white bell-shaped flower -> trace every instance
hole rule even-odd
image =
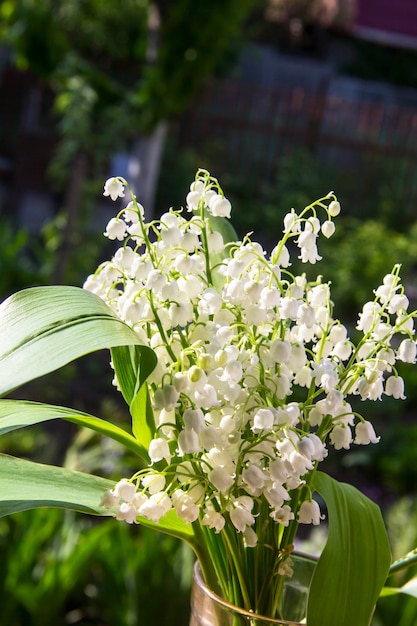
[[[215,532],[218,533],[224,528],[225,523],[225,519],[223,515],[213,509],[206,506],[205,513],[202,519],[201,523],[208,526],[210,528],[214,529]]]
[[[151,441],[149,445],[149,457],[153,463],[166,459],[169,463],[171,456],[169,446],[167,440],[162,438],[156,438]]]
[[[294,513],[289,505],[286,504],[278,509],[273,510],[270,514],[270,517],[276,522],[282,525],[287,527],[289,524],[289,522],[295,519]]]
[[[387,396],[391,396],[397,399],[405,399],[404,390],[404,380],[399,376],[391,376],[386,380],[385,387],[385,393]]]
[[[354,443],[361,445],[367,445],[370,443],[378,443],[381,437],[377,437],[374,429],[372,425],[369,421],[363,421],[358,422],[355,428],[355,435]]]
[[[117,200],[118,197],[124,197],[124,186],[122,182],[115,177],[110,177],[112,178],[107,179],[104,185],[104,189],[103,196],[110,196],[113,201]]]
[[[136,489],[135,485],[126,479],[121,479],[115,486],[113,490],[115,497],[121,499],[127,503],[131,503],[136,493]]]
[[[402,341],[399,346],[397,352],[397,358],[404,362],[411,363],[415,363],[416,359],[417,350],[417,346],[416,342],[411,340],[407,338]]]
[[[115,218],[111,218],[107,225],[104,235],[111,240],[116,240],[116,239],[120,241],[124,240],[127,231],[127,227],[125,222],[121,219]]]
[[[214,486],[220,493],[224,493],[228,492],[231,487],[234,483],[234,476],[228,472],[225,468],[221,467],[216,467],[210,471],[208,477],[210,481]]]
[[[245,526],[250,526],[254,523],[255,519],[251,512],[253,507],[253,500],[249,497],[245,496],[241,496],[235,500],[232,507],[230,511],[230,518],[233,524],[237,530],[243,533],[247,527]]]
[[[252,430],[255,432],[259,432],[263,430],[271,430],[273,426],[274,422],[274,414],[271,409],[262,408],[257,410],[253,417],[253,423]]]
[[[309,501],[305,501],[302,503],[298,513],[298,519],[300,523],[308,524],[319,525],[321,520],[325,517],[321,515],[320,508],[317,502],[313,500]]]
[[[349,427],[343,424],[337,424],[332,430],[330,434],[330,441],[336,450],[342,449],[349,449],[352,442],[352,435],[351,431]]]

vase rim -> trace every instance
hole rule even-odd
[[[196,561],[194,567],[194,576],[197,583],[203,590],[206,595],[212,600],[217,603],[232,611],[237,612],[242,616],[247,617],[253,620],[255,618],[265,622],[282,626],[302,626],[300,622],[288,621],[278,618],[272,618],[235,606],[219,596],[209,588],[203,580],[200,567],[198,561]],[[299,552],[294,552],[293,556],[297,556],[312,561],[318,560],[313,556]]]

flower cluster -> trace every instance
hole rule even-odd
[[[118,518],[133,524],[141,517],[157,522],[171,509],[186,523],[198,522],[218,534],[228,525],[243,535],[246,546],[257,545],[261,520],[287,527],[293,522],[318,524],[322,516],[309,485],[316,466],[327,456],[329,447],[349,449],[352,443],[365,445],[379,441],[371,424],[351,409],[350,396],[374,400],[386,395],[404,399],[404,385],[395,367],[396,361],[416,362],[413,320],[396,265],[362,310],[356,327],[361,339],[354,344],[345,326],[333,316],[329,284],[291,273],[290,250],[296,249],[303,264],[319,262],[317,236],[331,237],[340,206],[333,192],[297,213],[293,210],[284,217],[283,236],[270,254],[248,236],[241,241],[226,241],[224,223],[232,210],[217,181],[201,169],[187,194],[185,211],[168,211],[159,220],[146,223],[143,208],[132,194],[130,203],[107,225],[106,237],[123,242],[110,261],[104,263],[86,281],[85,288],[97,294],[135,330],[141,341],[155,351],[158,365],[147,380],[156,428],[148,449],[150,464],[106,493],[102,501]],[[127,183],[119,177],[107,180],[104,193],[114,200],[123,196]]]

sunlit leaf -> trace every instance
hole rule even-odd
[[[127,404],[130,405],[141,387],[155,368],[157,361],[156,354],[151,350],[144,352],[143,346],[131,345],[118,346],[111,349],[112,363],[117,376],[118,384]]]
[[[114,482],[106,479],[63,468],[41,464],[0,454],[0,517],[24,510],[45,507],[65,508],[96,515],[109,515],[108,511],[99,505],[104,492],[113,487]]]
[[[185,522],[176,514],[174,510],[170,510],[167,514],[162,517],[158,523],[153,522],[142,517],[138,517],[138,522],[142,525],[147,527],[181,539],[184,539],[192,545],[193,541],[194,533],[192,525]]]
[[[143,463],[147,465],[149,460],[147,450],[140,444],[136,438],[119,427],[107,421],[80,411],[69,408],[33,402],[7,399],[0,399],[0,435],[4,434],[10,431],[55,419],[63,419],[88,428],[119,442],[126,448],[131,450],[141,458]]]
[[[153,438],[155,430],[155,426],[152,408],[146,383],[140,389],[136,395],[130,407],[132,418],[132,422],[133,434],[142,445],[148,448],[150,442]]]
[[[64,468],[36,463],[6,455],[0,453],[0,517],[21,511],[44,507],[69,509],[89,514],[100,515],[110,515],[109,511],[99,505],[104,492],[114,487],[114,481]],[[185,540],[192,544],[194,535],[192,524],[188,524],[178,517],[175,511],[171,510],[157,523],[138,516],[138,522],[145,526]]]
[[[385,597],[395,595],[401,592],[400,588],[392,587],[385,587],[381,590],[380,597]]]
[[[129,407],[132,419],[132,430],[134,435],[143,446],[147,449],[155,431],[155,426],[152,407],[149,398],[146,380],[156,365],[156,355],[152,352],[148,355],[144,355],[140,353],[137,346],[124,346],[124,347],[112,349],[112,361],[116,373],[119,386]]]
[[[27,289],[16,293],[0,304],[0,395],[4,395],[22,384],[55,370],[75,359],[96,350],[116,346],[137,345],[139,350],[150,364],[153,352],[149,347],[140,346],[138,338],[132,329],[114,315],[112,311],[98,296],[80,288],[63,286],[49,286]]]

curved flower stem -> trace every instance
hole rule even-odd
[[[390,576],[406,569],[416,564],[417,564],[417,548],[410,552],[404,557],[394,562],[391,566],[389,571],[388,576]]]

